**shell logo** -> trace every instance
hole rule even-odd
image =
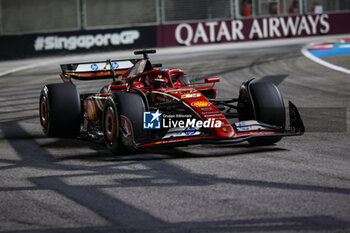
[[[200,107],[204,107],[209,106],[212,104],[206,101],[197,101],[190,104],[193,106]]]

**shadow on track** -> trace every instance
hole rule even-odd
[[[67,143],[67,140],[60,140],[46,145],[41,145],[45,148],[52,147],[58,148],[61,146],[66,148],[70,146],[73,148],[71,149],[88,146],[92,149],[97,151],[86,154],[81,154],[65,156],[55,156],[56,161],[65,160],[77,160],[84,159],[96,161],[109,161],[114,162],[137,161],[163,160],[186,159],[199,158],[224,157],[237,156],[246,154],[281,151],[285,151],[285,149],[274,146],[259,147],[255,147],[248,145],[212,146],[208,147],[203,145],[192,146],[175,148],[149,149],[140,150],[136,152],[123,155],[115,155],[105,149],[104,145],[88,142],[77,145],[71,141]]]

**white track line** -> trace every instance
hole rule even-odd
[[[35,68],[53,63],[52,61],[48,61],[44,62],[41,62],[27,65],[11,69],[7,71],[0,73],[0,77],[13,73],[28,69]]]
[[[291,45],[300,44],[304,44],[308,42],[315,41],[315,39],[322,41],[328,41],[331,39],[339,39],[340,36],[349,38],[350,34],[346,34],[342,35],[335,35],[324,37],[312,37],[280,39],[257,41],[249,41],[233,43],[225,43],[218,45],[214,44],[208,45],[199,45],[187,47],[156,48],[159,55],[188,54],[196,52],[211,51],[217,51],[235,49],[250,49]],[[127,51],[114,51],[97,53],[72,55],[55,57],[48,57],[40,59],[33,63],[25,65],[5,71],[0,73],[0,77],[8,75],[17,72],[38,67],[62,62],[65,63],[75,62],[76,63],[83,60],[89,61],[94,60],[103,60],[107,57],[114,57],[118,53],[118,59],[126,59],[132,55],[132,50]],[[305,56],[314,61],[327,67],[350,74],[350,70],[337,66],[333,65],[314,56],[308,52],[305,46],[302,50],[302,52]],[[4,65],[1,61],[0,66]]]
[[[97,52],[96,54],[92,53],[93,54],[79,55],[66,56],[58,57],[49,57],[41,59],[32,63],[8,70],[0,73],[0,77],[4,76],[21,71],[25,70],[39,67],[47,65],[55,64],[63,62],[65,63],[69,63],[73,61],[78,62],[79,60],[82,61],[82,59],[87,58],[87,60],[97,60],[93,58],[96,57],[101,56],[101,54],[111,54],[111,52],[104,52],[106,53],[101,53],[100,56]],[[125,51],[121,51],[117,54],[122,54],[127,53]],[[130,50],[128,53],[132,53]],[[104,60],[102,59],[96,59],[99,60]],[[45,59],[44,61],[42,60]]]
[[[310,43],[303,47],[301,51],[303,54],[305,56],[311,60],[319,64],[331,69],[339,71],[345,73],[350,74],[350,70],[343,67],[332,64],[317,57],[313,55],[309,52],[307,48],[314,43]]]

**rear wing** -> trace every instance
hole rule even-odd
[[[81,63],[65,64],[60,65],[62,72],[61,77],[64,82],[71,82],[71,78],[81,80],[91,80],[115,78],[116,76],[124,73],[125,71],[134,66],[134,64],[139,60],[135,59],[127,60],[112,60],[92,62]]]

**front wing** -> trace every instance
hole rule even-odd
[[[180,134],[178,137],[169,137],[163,138],[159,140],[152,140],[144,141],[135,145],[135,147],[140,149],[144,148],[166,146],[183,146],[193,144],[209,143],[212,144],[225,144],[238,143],[246,141],[253,138],[270,137],[298,136],[304,134],[305,128],[299,113],[296,107],[293,103],[289,101],[289,120],[290,120],[288,129],[267,124],[254,120],[245,121],[237,122],[232,125],[236,133],[231,137],[203,136],[191,135],[193,136],[184,136]]]

